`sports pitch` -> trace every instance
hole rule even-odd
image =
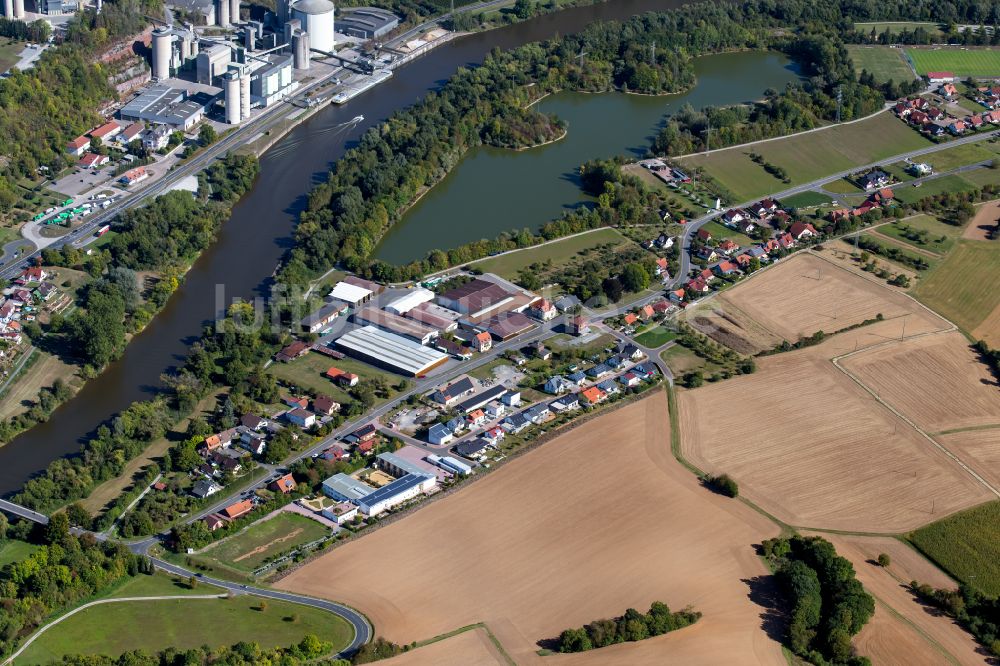
[[[912,61],[917,72],[921,75],[934,71],[950,71],[957,77],[974,76],[1000,76],[1000,49],[968,49],[956,47],[952,48],[918,49],[913,47],[905,51]]]

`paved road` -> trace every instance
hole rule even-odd
[[[354,637],[349,645],[340,652],[338,656],[348,657],[361,646],[372,639],[373,631],[369,622],[362,614],[350,607],[334,602],[302,595],[235,583],[194,573],[182,567],[149,555],[147,550],[158,540],[148,539],[138,543],[129,544],[130,550],[136,554],[147,555],[157,568],[167,573],[186,578],[194,577],[204,582],[218,587],[235,594],[248,594],[264,598],[284,601],[321,609],[339,616],[348,622],[354,628]],[[40,524],[45,525],[49,522],[48,516],[5,500],[0,500],[0,511]],[[107,536],[103,534],[92,534],[97,540],[107,540]]]

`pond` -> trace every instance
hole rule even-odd
[[[581,204],[582,195],[576,169],[587,160],[629,154],[638,157],[644,155],[664,116],[688,104],[698,109],[712,105],[726,105],[759,99],[767,88],[779,89],[800,78],[797,66],[782,54],[771,52],[739,52],[703,56],[694,61],[698,84],[686,93],[658,97],[616,93],[593,94],[562,92],[540,101],[539,110],[554,114],[568,123],[568,135],[558,142],[520,152],[484,146],[473,149],[445,179],[426,194],[385,237],[376,251],[376,258],[400,265],[424,257],[430,250],[452,248],[468,242],[527,227],[534,229],[559,216],[561,211]]]

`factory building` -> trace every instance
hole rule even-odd
[[[389,11],[374,7],[359,7],[355,8],[343,9],[340,17],[337,22],[338,31],[347,35],[367,40],[379,38],[395,29],[399,24],[399,18]]]
[[[425,303],[434,300],[435,294],[431,291],[422,287],[418,287],[408,291],[403,295],[393,300],[385,306],[386,311],[399,315],[403,315],[413,308]]]
[[[406,318],[385,310],[381,310],[373,306],[367,306],[358,310],[353,317],[357,323],[370,324],[395,334],[413,339],[423,345],[427,344],[439,335],[439,331],[414,320]]]
[[[308,33],[310,48],[323,52],[334,53],[334,4],[328,0],[294,0],[289,6],[291,18],[299,21],[302,31]]]
[[[168,78],[175,72],[185,66],[198,55],[198,39],[192,27],[178,28],[162,26],[152,32],[152,59],[151,63],[152,77],[157,80],[163,80]]]
[[[250,87],[251,101],[254,106],[266,107],[282,99],[296,90],[299,83],[293,80],[292,74],[293,56],[271,54],[264,57],[268,62],[250,74]]]
[[[413,376],[423,375],[446,362],[450,356],[441,352],[422,345],[407,338],[381,330],[375,326],[368,325],[349,332],[336,341],[337,349],[374,365]]]
[[[232,50],[229,46],[222,44],[215,44],[197,54],[197,83],[212,85],[215,80],[226,73],[232,60]]]
[[[300,30],[295,30],[291,43],[294,56],[294,65],[295,69],[302,70],[309,69],[311,58],[309,34]]]
[[[185,91],[164,85],[154,85],[144,91],[120,110],[120,119],[134,122],[143,121],[155,124],[167,125],[173,128],[186,131],[198,123],[204,115],[204,104],[187,98]]]
[[[337,500],[352,502],[358,506],[363,513],[370,517],[377,515],[421,494],[429,491],[437,485],[435,476],[431,474],[407,474],[380,488],[376,489],[365,483],[341,473],[329,478],[323,482],[323,491],[327,496]]]

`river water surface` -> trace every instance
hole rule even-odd
[[[261,174],[252,191],[235,207],[231,219],[223,226],[217,241],[196,261],[182,285],[151,324],[130,343],[123,357],[81,390],[78,395],[55,410],[48,422],[37,426],[0,449],[0,495],[12,492],[54,459],[75,452],[95,428],[134,401],[151,397],[160,386],[159,376],[181,362],[203,328],[231,298],[263,295],[280,257],[290,248],[293,226],[311,188],[323,180],[331,165],[364,130],[437,87],[460,66],[477,65],[493,47],[504,49],[580,30],[595,21],[621,19],[647,11],[670,9],[683,4],[680,0],[612,0],[592,6],[570,9],[500,29],[456,39],[396,71],[393,78],[342,107],[328,107],[297,128],[261,159]],[[498,225],[494,217],[480,219],[482,199],[466,215],[449,217],[452,225],[474,228],[470,235],[455,236],[456,244],[468,239],[494,235],[498,229],[535,226],[558,214],[560,206],[579,200],[575,184],[559,179],[585,159],[641,148],[662,113],[681,98],[648,98],[602,95],[556,97],[541,107],[569,119],[571,134],[592,142],[576,140],[524,155],[528,161],[546,161],[550,152],[569,151],[541,170],[548,180],[516,194],[496,186],[494,201],[517,202],[509,216],[520,221]],[[763,78],[758,71],[725,71],[738,65],[738,57],[710,76],[728,78],[722,87],[711,85],[712,90],[732,89],[732,94],[692,98],[694,105],[745,100],[759,95],[768,86],[781,84],[784,65],[776,56],[764,56],[770,74]],[[467,172],[491,153],[482,150],[464,163],[455,178],[468,179]],[[396,237],[420,225],[408,224],[386,241],[385,248],[399,247]],[[437,190],[423,206],[441,205]],[[343,128],[357,114],[364,114],[366,121]],[[404,258],[422,255],[425,249],[415,246]],[[614,118],[628,106],[629,122]],[[507,167],[490,167],[491,172],[505,174]],[[590,118],[598,129],[582,130]],[[760,56],[739,56],[751,58],[761,67]],[[442,190],[455,190],[449,181]],[[460,210],[468,199],[454,205]],[[700,96],[701,86],[690,94]]]

